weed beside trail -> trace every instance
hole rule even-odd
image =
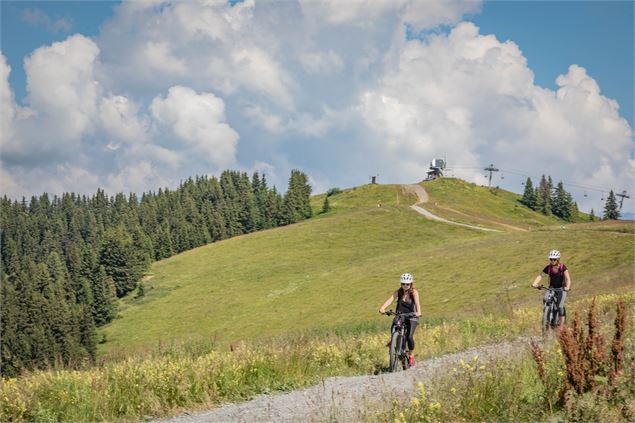
[[[208,349],[190,344],[163,347],[161,351],[109,363],[81,371],[41,371],[0,382],[0,421],[94,421],[135,420],[172,415],[184,410],[205,409],[225,403],[246,400],[258,394],[291,390],[311,385],[329,376],[371,374],[383,371],[387,365],[388,318],[385,328],[370,327],[368,332],[339,330],[330,334],[298,334],[292,337],[283,337],[256,344],[236,344],[229,350]],[[400,408],[394,417],[403,420],[539,420],[546,416],[545,407],[535,405],[545,396],[544,386],[529,356],[520,363],[500,363],[497,367],[481,366],[477,359],[469,363],[459,363],[445,391],[435,389],[434,395],[422,394],[409,406]],[[468,320],[430,324],[423,323],[416,336],[418,360],[527,335],[537,335],[539,328],[539,308],[518,310],[506,317],[488,315]],[[544,352],[546,378],[551,381],[560,379],[562,356],[554,349]],[[599,315],[605,317],[613,308],[619,296],[607,295],[598,298],[597,307]],[[615,356],[621,356],[622,363],[630,363],[633,359],[624,352],[632,349],[632,339],[627,337],[621,341],[626,347],[615,346]],[[635,301],[635,295],[622,296],[631,306]],[[581,301],[583,307],[588,307],[588,301]],[[556,382],[549,382],[550,390]]]
[[[418,394],[405,403],[394,399],[388,412],[366,413],[371,421],[411,422],[456,421],[633,421],[635,417],[635,357],[632,314],[633,308],[632,297],[624,298],[631,303],[628,308],[623,299],[607,296],[579,303],[572,324],[556,338],[558,342],[547,342],[542,346],[532,340],[526,353],[519,359],[502,360],[482,365],[476,355],[470,362],[459,361],[450,374],[438,378],[426,385],[419,384]],[[586,330],[580,318],[580,308],[588,308]],[[605,342],[610,336],[613,340],[610,345]],[[630,317],[627,321],[627,308],[631,310]]]

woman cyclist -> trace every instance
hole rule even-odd
[[[559,327],[560,331],[564,327],[564,323],[566,314],[564,306],[566,298],[566,292],[570,291],[571,283],[571,279],[567,267],[562,263],[560,261],[561,253],[557,250],[551,250],[548,255],[549,263],[535,279],[532,284],[532,287],[539,289],[539,284],[544,274],[549,277],[549,287],[556,288],[555,292],[558,305],[560,318]]]
[[[419,301],[419,292],[412,286],[415,278],[409,273],[403,273],[400,278],[401,287],[392,293],[388,300],[382,305],[379,311],[381,314],[385,314],[386,308],[390,306],[395,299],[397,299],[397,307],[396,311],[399,313],[410,313],[414,312],[416,316],[409,319],[406,326],[408,339],[407,339],[409,354],[409,364],[411,367],[415,365],[414,352],[415,343],[414,340],[414,333],[418,323],[418,319],[421,315],[421,309]]]

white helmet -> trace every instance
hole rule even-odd
[[[414,281],[414,277],[409,273],[403,273],[400,278],[400,282],[403,284],[412,284]]]
[[[561,256],[559,251],[557,250],[551,250],[548,255],[548,258],[551,259],[559,259],[560,257]]]

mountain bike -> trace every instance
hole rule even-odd
[[[411,317],[415,317],[417,313],[400,313],[390,310],[383,313],[388,316],[396,316],[393,322],[391,333],[391,338],[389,352],[389,367],[391,372],[397,371],[401,368],[406,371],[410,366],[409,361],[409,352],[407,348],[407,338],[406,334],[407,326],[407,319]]]
[[[563,288],[553,288],[540,285],[538,289],[547,291],[544,296],[543,301],[544,306],[543,311],[541,328],[543,337],[547,336],[549,330],[554,329],[559,326],[559,320],[560,322],[556,291]]]

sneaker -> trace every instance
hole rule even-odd
[[[414,356],[410,355],[412,356],[409,356],[409,367],[415,367],[415,360]]]

